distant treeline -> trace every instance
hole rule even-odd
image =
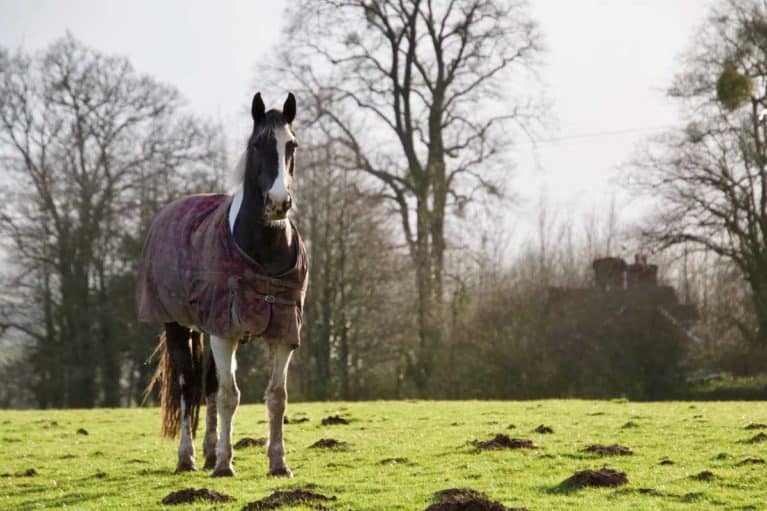
[[[522,5],[498,0],[456,0],[456,8],[441,11],[428,2],[352,2],[340,9],[334,2],[299,2],[288,11],[290,22],[274,74],[290,84],[302,104],[296,130],[301,141],[296,168],[297,223],[310,251],[311,269],[302,340],[290,371],[291,399],[303,399],[617,397],[660,399],[692,396],[715,374],[754,375],[764,371],[767,351],[767,148],[761,123],[767,101],[753,84],[767,80],[760,66],[746,65],[765,53],[765,9],[749,2],[728,2],[721,8],[737,16],[716,17],[718,30],[704,29],[708,59],[691,59],[670,92],[681,101],[699,105],[687,129],[654,142],[649,155],[633,164],[630,182],[662,199],[656,213],[638,228],[621,224],[621,206],[580,220],[541,199],[536,230],[530,240],[516,241],[498,227],[500,217],[516,214],[504,198],[509,138],[514,126],[533,129],[542,112],[531,98],[505,93],[508,83],[535,68],[542,36]],[[146,229],[158,210],[177,196],[221,190],[238,154],[227,154],[220,128],[187,113],[177,90],[135,71],[126,59],[104,55],[68,35],[37,54],[0,50],[0,237],[7,260],[0,277],[0,406],[77,407],[138,405],[153,368],[146,363],[160,327],[136,323],[134,297],[135,275]],[[593,288],[592,260],[609,255],[632,257],[634,252],[652,252],[663,282],[672,286],[682,302],[696,304],[700,317],[688,336],[671,334],[659,325],[615,322],[596,316],[583,323],[551,305],[550,288]],[[239,350],[238,380],[243,396],[259,396],[268,378],[265,350],[258,341]],[[764,394],[759,383],[742,390],[744,398]],[[736,52],[733,41],[752,50]]]

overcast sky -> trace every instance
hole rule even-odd
[[[553,125],[536,147],[524,140],[517,150],[517,173],[506,185],[524,200],[508,219],[518,233],[531,221],[541,192],[559,209],[581,213],[604,207],[615,194],[620,204],[628,204],[614,182],[617,167],[628,159],[638,141],[661,128],[680,123],[675,106],[663,95],[673,76],[680,53],[687,48],[710,3],[702,0],[531,0],[532,15],[541,25],[547,49],[541,74],[552,109]],[[197,112],[224,122],[232,139],[247,135],[249,102],[260,73],[257,67],[280,37],[283,2],[276,1],[102,0],[0,0],[0,44],[10,48],[40,49],[68,30],[82,41],[102,51],[127,55],[137,68],[179,88]],[[285,91],[264,89],[267,106],[280,106]],[[623,206],[623,218],[631,219],[630,206]]]

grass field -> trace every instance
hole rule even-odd
[[[422,510],[432,503],[435,491],[453,487],[471,487],[508,506],[540,510],[730,509],[735,510],[767,510],[767,466],[755,458],[767,458],[767,441],[748,442],[762,431],[744,427],[752,423],[767,423],[767,402],[648,403],[554,400],[521,402],[434,402],[298,403],[289,405],[288,417],[308,416],[309,422],[285,425],[288,461],[296,476],[291,480],[267,478],[264,449],[256,447],[235,451],[236,479],[210,479],[205,471],[175,475],[176,443],[159,439],[159,411],[155,409],[115,409],[56,411],[0,411],[0,510],[60,509],[107,510],[116,509],[205,509],[236,510],[279,489],[308,488],[338,499],[325,505],[334,510]],[[623,487],[573,490],[560,484],[576,471],[606,465],[626,473],[629,483]],[[159,502],[169,492],[189,487],[205,487],[236,497],[235,503],[164,506]],[[264,437],[264,406],[241,406],[235,419],[235,441],[243,436]],[[539,449],[481,451],[468,442],[488,439],[497,433],[533,440]],[[581,451],[592,443],[626,445],[635,451],[631,456],[603,457]],[[308,449],[319,438],[333,438],[353,444],[345,450]],[[321,426],[321,418],[335,413],[351,419],[350,425]],[[693,476],[707,469],[715,475],[708,481],[696,480]],[[542,434],[532,431],[541,424],[552,427],[554,433]],[[198,465],[203,462],[198,441]],[[674,464],[659,464],[666,457]],[[82,427],[88,435],[76,433]]]

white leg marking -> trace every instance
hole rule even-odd
[[[182,390],[182,394],[180,398],[180,412],[181,416],[180,437],[180,442],[178,450],[178,460],[177,471],[195,470],[195,451],[192,438],[192,429],[191,418],[187,412],[187,407],[183,395],[183,390],[185,382],[183,375],[179,375],[179,385]]]
[[[266,391],[266,400],[269,422],[268,453],[270,474],[290,476],[293,475],[288,468],[285,457],[285,449],[283,439],[283,423],[287,402],[287,394],[286,385],[288,368],[293,352],[292,348],[284,344],[270,345],[270,353],[272,357],[272,372],[270,381]]]
[[[205,469],[214,469],[216,461],[217,431],[217,396],[209,395],[206,399],[206,429],[203,444],[203,453],[206,459],[205,464]]]
[[[240,393],[235,381],[236,361],[235,355],[238,343],[232,340],[211,336],[211,349],[214,357],[218,378],[217,410],[220,415],[220,423],[221,427],[216,452],[216,465],[213,475],[218,476],[234,475],[232,464],[232,421],[239,403]]]

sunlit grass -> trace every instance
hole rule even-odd
[[[526,507],[532,510],[599,509],[765,509],[767,498],[767,464],[738,464],[747,457],[767,458],[767,442],[748,443],[760,430],[744,430],[748,423],[767,423],[767,406],[764,402],[648,403],[554,400],[522,402],[432,402],[426,401],[290,404],[288,416],[307,415],[310,422],[286,425],[287,459],[296,476],[290,480],[268,478],[266,474],[266,460],[262,447],[235,451],[236,479],[210,479],[205,471],[175,475],[176,443],[160,440],[158,409],[125,409],[54,411],[0,411],[0,509],[19,510],[54,508],[93,510],[116,509],[163,509],[160,500],[169,492],[189,487],[207,487],[237,498],[233,504],[197,504],[173,508],[236,510],[279,489],[307,488],[339,498],[328,506],[338,510],[421,510],[431,503],[434,491],[452,487],[472,487],[509,506]],[[605,465],[627,473],[630,484],[621,488],[565,491],[558,485],[577,470]],[[235,421],[235,438],[265,436],[264,409],[260,405],[241,406]],[[489,438],[498,432],[533,440],[540,448],[535,450],[478,451],[467,442]],[[634,456],[604,457],[580,452],[587,444],[622,444],[634,449]],[[308,449],[317,439],[330,437],[353,444],[346,450]],[[320,426],[321,418],[336,413],[353,420],[349,425]],[[716,477],[708,483],[690,477],[704,470],[711,470]],[[554,428],[553,434],[540,434],[532,431],[541,424]],[[666,456],[674,465],[659,465]],[[75,433],[83,427],[89,435]],[[198,439],[198,464],[202,464]],[[37,475],[24,475],[31,468]]]

